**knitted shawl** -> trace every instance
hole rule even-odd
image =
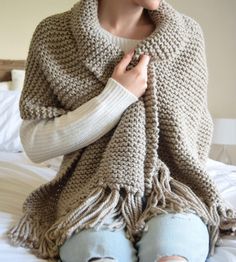
[[[37,257],[59,259],[59,248],[74,232],[93,227],[98,229],[105,224],[112,230],[124,229],[127,237],[134,243],[142,236],[147,221],[152,217],[162,213],[191,212],[199,215],[209,230],[210,242],[209,257],[213,254],[223,235],[235,235],[236,217],[235,210],[229,208],[206,170],[206,163],[212,138],[213,124],[207,105],[207,95],[208,75],[203,32],[199,24],[193,19],[179,12],[164,0],[157,10],[146,10],[156,27],[149,36],[137,44],[133,58],[127,69],[133,68],[138,62],[142,53],[148,53],[151,57],[148,67],[148,84],[145,94],[126,108],[115,127],[97,140],[85,147],[64,155],[60,168],[54,179],[40,186],[28,195],[23,204],[23,215],[17,224],[8,230],[7,234],[12,244],[28,247]],[[104,88],[116,65],[124,57],[124,52],[105,35],[101,33],[98,17],[98,0],[80,0],[70,10],[44,18],[36,28],[31,40],[26,66],[26,75],[19,106],[22,119],[51,121],[55,118],[75,109],[99,94]],[[109,217],[114,219],[110,225],[103,222]]]

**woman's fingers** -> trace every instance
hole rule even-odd
[[[141,56],[138,63],[135,67],[128,71],[126,71],[126,69],[130,62],[133,56],[133,52],[126,53],[122,60],[118,63],[113,72],[112,77],[131,92],[138,97],[142,96],[144,94],[147,87],[147,74],[148,64],[150,59],[150,55],[141,55]]]
[[[132,49],[127,53],[125,54],[123,58],[117,65],[117,69],[121,72],[125,72],[127,67],[129,64],[131,60],[134,53],[134,49]]]
[[[139,62],[136,66],[135,68],[140,70],[141,71],[146,70],[149,62],[150,60],[150,56],[148,55],[143,54],[141,57],[141,58]]]

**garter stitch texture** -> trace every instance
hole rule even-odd
[[[206,171],[205,166],[210,147],[213,128],[212,119],[207,108],[207,90],[208,76],[203,32],[199,24],[191,18],[178,12],[169,4],[163,0],[158,10],[147,11],[157,28],[147,38],[139,42],[128,69],[135,67],[141,53],[148,53],[152,56],[148,66],[148,86],[144,95],[126,109],[117,125],[105,135],[90,145],[64,156],[59,170],[55,178],[36,189],[27,197],[23,205],[24,214],[18,223],[6,233],[13,244],[30,248],[37,257],[59,259],[59,246],[76,231],[91,227],[99,228],[103,223],[108,215],[115,220],[109,227],[115,229],[124,228],[129,239],[134,242],[140,238],[146,222],[153,216],[163,213],[174,212],[192,212],[198,214],[207,226],[210,234],[210,249],[209,256],[213,255],[221,236],[228,234],[235,234],[236,218],[235,211],[229,208],[219,194],[218,190]],[[80,0],[68,11],[45,18],[37,27],[32,38],[27,60],[25,81],[20,101],[20,111],[22,119],[52,119],[75,109],[101,92],[117,64],[124,57],[124,52],[101,33],[97,14],[98,0]]]

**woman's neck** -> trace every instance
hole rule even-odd
[[[134,39],[144,39],[154,31],[155,27],[144,8],[136,4],[131,1],[123,0],[115,1],[117,0],[98,0],[98,18],[101,26],[106,30],[112,34],[116,36]]]

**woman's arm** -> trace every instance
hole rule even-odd
[[[119,83],[117,81],[110,77],[103,91],[97,96],[82,105],[75,110],[49,120],[23,120],[20,130],[20,136],[23,147],[28,157],[35,163],[39,163],[58,156],[67,154],[93,143],[113,128],[118,122],[122,114],[129,105],[138,100],[138,97],[125,88]]]

